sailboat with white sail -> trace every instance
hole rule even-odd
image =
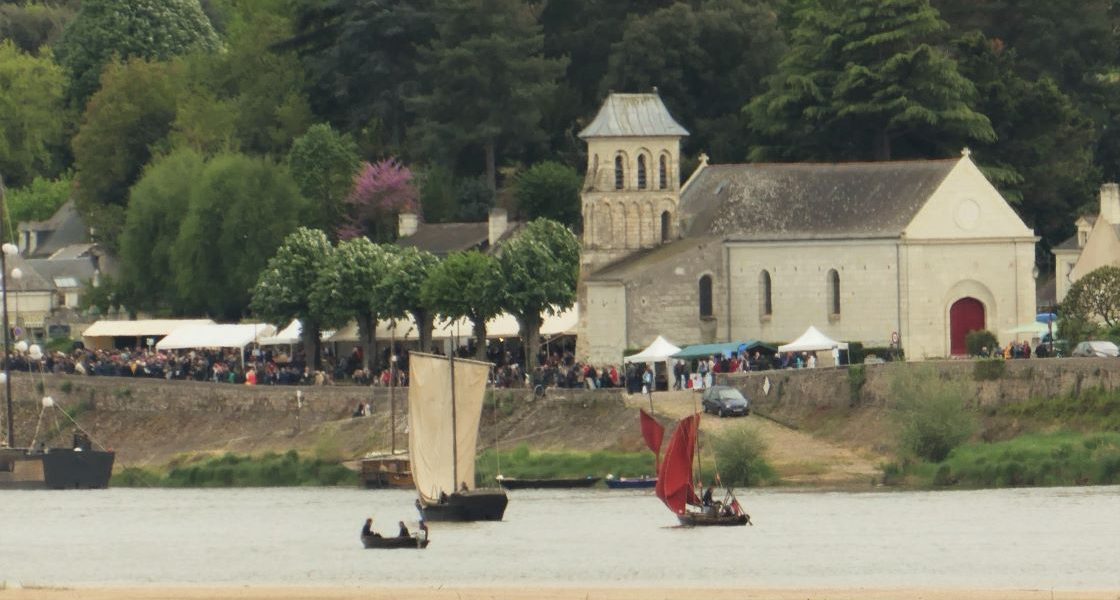
[[[463,521],[502,520],[509,498],[503,489],[475,489],[475,463],[480,421],[488,376],[491,367],[489,363],[421,353],[411,353],[409,359],[409,449],[413,478],[418,495],[417,506],[426,521]]]

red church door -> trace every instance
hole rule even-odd
[[[951,354],[955,356],[967,355],[966,338],[967,334],[972,331],[985,329],[985,310],[983,304],[975,298],[967,297],[959,300],[951,306],[949,316],[950,320]]]

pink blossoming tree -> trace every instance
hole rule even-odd
[[[375,241],[392,241],[395,236],[397,215],[401,213],[419,213],[419,193],[413,182],[413,175],[410,169],[394,158],[388,158],[375,163],[364,162],[355,176],[352,189],[346,200],[348,214],[345,222],[338,230],[339,239],[346,240],[365,235]]]

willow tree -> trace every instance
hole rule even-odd
[[[546,219],[537,219],[530,222],[520,234],[503,246],[500,258],[501,276],[505,289],[503,307],[517,318],[525,351],[526,373],[532,373],[535,368],[543,313],[556,314],[572,306],[575,300],[579,265],[579,243],[574,234],[559,223]]]
[[[861,159],[890,160],[894,154],[913,156],[940,156],[957,150],[971,142],[990,142],[996,138],[988,118],[974,110],[975,89],[940,44],[948,26],[926,0],[806,0],[797,4],[790,34],[790,49],[769,81],[769,90],[753,99],[745,108],[750,127],[758,139],[751,151],[751,159]]]

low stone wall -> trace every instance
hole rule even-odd
[[[1004,405],[1034,399],[1078,394],[1083,390],[1097,388],[1112,390],[1120,389],[1120,360],[1101,358],[1069,358],[1065,359],[1025,359],[1004,361],[1002,375],[995,379],[977,380],[977,360],[934,361],[921,363],[891,363],[863,366],[863,382],[859,385],[859,377],[850,373],[848,367],[773,371],[719,376],[719,381],[736,387],[743,391],[760,411],[788,416],[809,411],[824,409],[883,407],[890,404],[890,384],[893,373],[900,369],[925,367],[937,369],[943,378],[952,378],[968,382],[975,387],[977,403],[982,406]]]

